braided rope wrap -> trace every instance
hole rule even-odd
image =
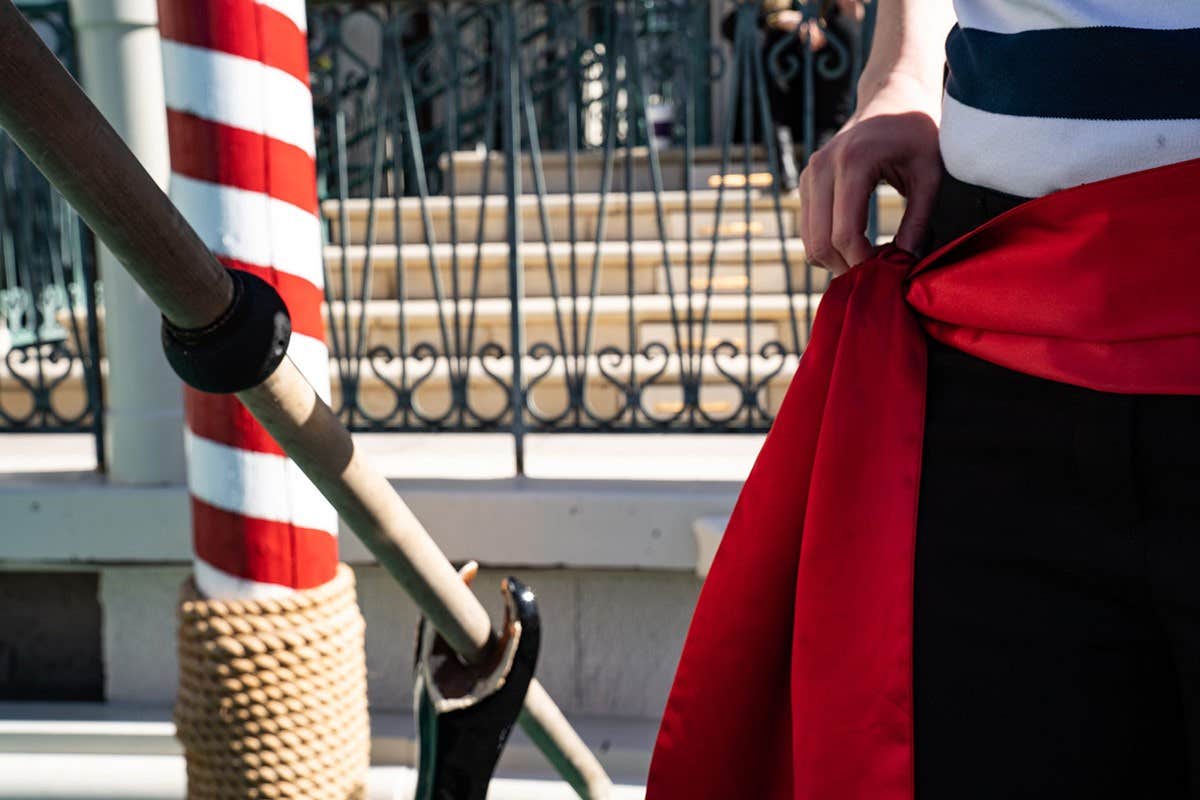
[[[251,601],[221,601],[202,598],[191,577],[182,586],[178,610],[179,690],[173,717],[186,754],[189,800],[246,800],[296,798],[307,800],[347,800],[365,797],[370,742],[364,650],[364,622],[357,605],[353,572],[343,563],[332,582],[282,598]]]

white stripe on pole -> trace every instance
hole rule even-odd
[[[289,203],[272,198],[265,194],[198,180],[172,172],[171,183],[171,198],[206,245],[217,254],[255,265],[270,266],[301,278],[320,288],[324,286],[320,222],[315,216]]]
[[[254,518],[289,523],[299,526],[329,532],[316,535],[337,535],[337,514],[312,483],[290,459],[275,454],[255,452],[232,447],[203,438],[189,430],[185,431],[185,443],[190,465],[188,481],[190,493],[198,499],[215,507]]]
[[[197,586],[205,586],[205,593],[212,597],[252,600],[278,599],[290,596],[296,591],[288,586],[251,580],[232,575],[206,562],[198,556],[193,555],[193,567]]]
[[[163,39],[166,107],[230,126],[262,134],[298,147],[310,155],[315,153],[311,94],[307,86],[288,73],[247,58]],[[231,87],[242,87],[232,92]]]

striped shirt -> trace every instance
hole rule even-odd
[[[948,77],[941,128],[941,150],[948,171],[957,179],[1029,198],[1087,182],[1200,157],[1200,0],[954,0],[959,22],[947,40]]]

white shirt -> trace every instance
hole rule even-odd
[[[945,92],[940,147],[948,171],[960,180],[1027,197],[1109,177],[1200,157],[1200,0],[954,0],[959,22],[946,43],[950,75]]]

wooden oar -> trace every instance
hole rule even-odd
[[[233,301],[233,286],[229,276],[92,103],[9,0],[0,0],[0,127],[4,128],[120,261],[171,323],[182,328],[201,329],[221,317]],[[357,453],[349,433],[287,357],[264,382],[237,395],[334,506],[353,531],[414,600],[447,641],[468,662],[482,661],[493,635],[486,611],[391,485]],[[530,686],[519,724],[582,798],[604,798],[612,787],[601,766],[536,680]]]

